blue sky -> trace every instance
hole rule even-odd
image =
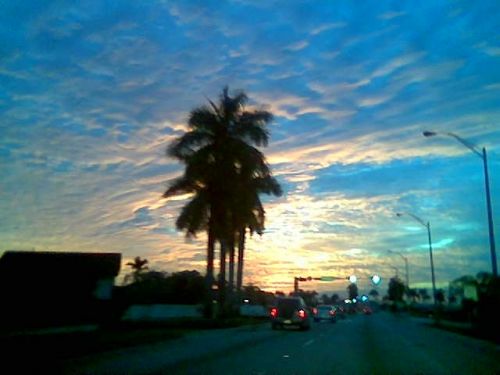
[[[275,115],[270,144],[264,151],[285,192],[282,198],[266,199],[267,233],[249,240],[245,279],[269,290],[291,290],[294,276],[361,275],[360,288],[368,288],[365,276],[376,272],[388,279],[397,267],[404,274],[402,259],[387,250],[397,250],[409,258],[411,285],[429,286],[430,277],[426,230],[409,216],[397,218],[395,212],[409,212],[431,222],[438,286],[458,276],[491,270],[482,165],[481,159],[450,137],[423,138],[422,131],[453,132],[488,151],[495,227],[500,237],[500,148],[500,4],[496,1],[353,2],[349,1],[88,1],[80,3],[61,1],[4,1],[0,5],[0,252],[11,249],[70,251],[120,251],[126,261],[135,256],[147,257],[154,268],[171,272],[183,269],[205,270],[205,235],[189,241],[173,225],[186,198],[160,199],[169,182],[181,173],[183,167],[165,156],[166,145],[185,131],[188,111],[217,96],[225,85],[248,92],[251,107],[264,106]],[[310,284],[305,287],[321,290],[344,289],[344,284]]]

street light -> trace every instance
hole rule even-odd
[[[425,223],[422,219],[417,216],[410,213],[397,213],[396,215],[399,217],[406,215],[411,217],[421,224],[425,227],[427,228],[428,235],[429,251],[430,257],[431,275],[433,294],[433,299],[435,305],[436,303],[436,292],[435,279],[434,266],[433,259],[432,244],[431,235],[430,222]]]
[[[409,283],[409,274],[408,259],[401,253],[397,251],[389,250],[388,251],[389,253],[393,253],[398,255],[403,259],[405,263],[406,279],[406,284],[408,289],[410,288]]]
[[[423,134],[426,137],[430,137],[438,135],[444,135],[449,136],[455,139],[474,153],[481,158],[483,162],[485,181],[485,186],[487,209],[488,222],[489,234],[490,250],[492,266],[492,272],[495,277],[498,276],[494,233],[493,216],[492,210],[490,193],[489,180],[487,156],[486,148],[484,146],[481,151],[475,146],[466,140],[451,132],[441,133],[430,131],[424,131]]]

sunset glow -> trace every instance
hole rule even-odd
[[[247,242],[244,283],[253,283],[269,291],[291,291],[294,276],[348,276],[356,272],[362,292],[371,287],[369,276],[379,272],[383,280],[405,272],[401,257],[387,252],[392,249],[408,256],[412,286],[430,286],[429,255],[426,229],[410,218],[396,216],[396,212],[410,212],[431,223],[438,286],[460,276],[491,270],[482,161],[450,136],[422,137],[422,131],[453,132],[488,151],[496,240],[500,237],[500,2],[472,1],[401,3],[382,1],[372,3],[280,1],[276,2],[236,0],[220,2],[165,1],[130,1],[77,3],[43,1],[7,2],[0,13],[0,113],[0,254],[7,250],[32,250],[121,252],[124,263],[137,256],[149,259],[150,268],[170,272],[191,269],[205,273],[206,233],[187,239],[174,224],[189,195],[161,198],[169,182],[181,175],[183,166],[165,155],[168,144],[185,132],[189,111],[216,98],[224,86],[248,93],[251,108],[265,108],[274,114],[269,146],[262,149],[285,193],[279,198],[262,197],[266,212],[265,235],[254,234]],[[344,291],[348,281],[310,282],[304,288],[322,291]]]

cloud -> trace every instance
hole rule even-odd
[[[494,84],[490,84],[485,86],[485,89],[490,90],[496,90],[500,89],[500,83],[496,83]]]
[[[310,33],[312,35],[317,35],[329,30],[341,28],[347,26],[347,23],[343,22],[337,22],[335,23],[329,23],[321,25],[318,26],[311,30]]]
[[[379,96],[375,97],[366,97],[360,100],[359,102],[359,106],[362,107],[371,107],[379,105],[384,103],[391,99],[391,97],[389,96]]]
[[[6,5],[1,15],[0,110],[3,119],[0,125],[0,238],[4,248],[122,252],[126,259],[137,255],[148,258],[155,268],[173,271],[188,267],[203,271],[206,237],[202,232],[190,242],[175,227],[176,217],[190,196],[180,196],[167,200],[160,198],[170,182],[182,172],[182,164],[165,156],[166,145],[187,130],[186,121],[190,110],[217,96],[224,85],[247,90],[254,108],[264,105],[275,115],[269,148],[263,150],[286,194],[278,199],[265,197],[267,233],[249,240],[246,280],[267,287],[289,290],[293,274],[332,272],[338,274],[375,271],[386,262],[385,248],[398,248],[412,257],[412,278],[419,284],[429,283],[425,232],[413,223],[396,221],[392,211],[400,208],[431,219],[436,240],[436,264],[440,282],[467,272],[489,269],[481,163],[467,149],[445,137],[426,140],[420,134],[424,129],[456,133],[489,150],[491,171],[498,169],[498,79],[495,7],[480,3],[460,4],[461,10],[434,4],[393,8],[380,2],[375,8],[361,5],[249,2],[241,0],[224,3],[163,2],[72,5],[58,2]],[[491,172],[492,192],[500,183]]]
[[[395,18],[401,17],[407,14],[405,13],[407,12],[388,11],[390,12],[386,12],[380,15],[378,18],[385,20],[391,20]]]
[[[482,42],[478,44],[477,43],[476,48],[477,48],[484,53],[490,56],[495,57],[500,56],[500,47],[494,46],[489,44],[485,42]]]
[[[307,47],[309,44],[308,42],[304,40],[305,41],[300,41],[292,44],[285,47],[285,50],[294,51],[299,51]]]

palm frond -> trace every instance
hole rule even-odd
[[[245,112],[240,116],[238,121],[234,125],[232,130],[235,136],[251,141],[254,145],[266,147],[268,144],[269,136],[269,132],[266,127],[267,124],[271,122],[273,118],[272,114],[266,111],[254,111],[252,112]]]
[[[220,121],[217,106],[212,109],[206,106],[201,106],[191,111],[189,116],[188,123],[189,127],[193,130],[197,130],[204,131],[211,133],[213,132],[213,127],[217,125]],[[210,102],[212,105],[214,103]]]
[[[200,192],[183,208],[176,222],[176,227],[181,230],[186,230],[186,236],[195,236],[197,232],[201,231],[207,228],[209,203],[207,196],[204,192]]]
[[[183,175],[173,181],[166,191],[162,195],[163,198],[168,198],[176,195],[195,192],[198,190],[198,186],[195,180],[192,179],[185,175]]]
[[[240,164],[243,173],[250,177],[253,175],[265,175],[269,174],[269,167],[266,162],[264,154],[254,147],[248,144],[240,139],[233,139],[230,145],[226,146],[231,149],[230,150],[236,162]]]
[[[190,157],[197,149],[211,142],[213,138],[211,134],[203,131],[191,131],[186,133],[182,136],[174,141],[168,146],[167,151],[167,155],[177,159],[183,161]]]
[[[282,189],[280,185],[276,179],[270,175],[262,177],[258,177],[252,180],[253,189],[259,193],[269,194],[267,195],[281,196],[283,193]]]
[[[227,123],[231,122],[238,117],[243,110],[248,98],[246,94],[242,91],[237,91],[233,97],[229,96],[229,90],[228,86],[225,86],[219,100],[220,100],[221,115]]]

